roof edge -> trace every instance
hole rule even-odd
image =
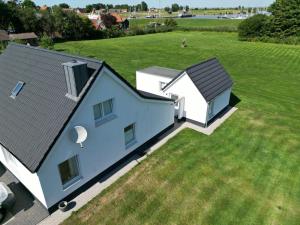
[[[45,52],[52,54],[63,56],[71,57],[88,61],[101,64],[105,62],[95,59],[86,57],[78,56],[66,53],[55,51],[57,50],[50,50],[38,47],[31,46],[20,44],[13,42],[9,42],[7,48],[10,46],[17,46],[17,47],[33,49],[33,50]]]

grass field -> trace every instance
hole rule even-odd
[[[179,28],[188,28],[207,27],[228,27],[237,29],[238,26],[241,21],[240,20],[226,19],[191,19],[187,18],[185,19],[175,19],[177,23]],[[163,23],[165,19],[132,19],[134,20],[130,20],[130,25],[131,27],[140,26],[144,27],[145,26],[151,22],[156,22]]]
[[[64,225],[125,224],[193,224],[218,225],[235,224],[248,225],[259,224],[298,225],[300,220],[300,91],[300,47],[274,44],[241,42],[237,40],[237,35],[233,33],[191,32],[173,32],[168,33],[107,40],[58,43],[56,49],[106,60],[114,68],[133,84],[135,83],[135,70],[154,65],[181,69],[210,57],[218,57],[233,78],[235,99],[239,110],[211,136],[205,136],[191,130],[184,130],[141,164],[65,221]],[[188,48],[184,49],[179,47],[183,38],[187,38]]]

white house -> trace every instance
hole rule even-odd
[[[137,71],[136,76],[136,83],[137,89],[158,95],[171,98],[176,101],[175,112],[179,119],[184,118],[189,121],[194,122],[202,126],[206,126],[211,120],[229,105],[232,87],[233,83],[230,77],[218,60],[213,58],[190,67],[183,71],[181,71],[159,67],[152,67]]]
[[[133,87],[104,62],[86,58],[76,57],[60,53],[22,45],[10,44],[0,58],[0,120],[0,161],[45,207],[49,209],[81,187],[93,178],[104,171],[160,133],[174,124],[174,103],[171,99],[137,90]]]

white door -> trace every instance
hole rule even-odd
[[[185,99],[184,97],[178,100],[178,119],[182,119],[184,116]]]

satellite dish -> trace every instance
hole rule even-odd
[[[80,144],[81,148],[83,148],[83,143],[87,138],[87,131],[84,127],[80,126],[75,126],[72,130],[71,135],[72,133],[72,139],[74,143]]]

